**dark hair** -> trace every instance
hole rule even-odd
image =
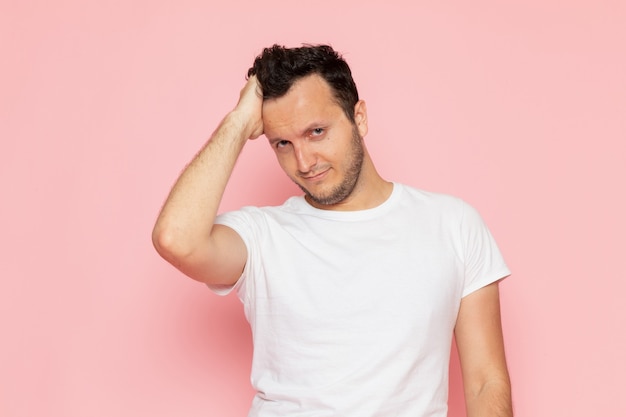
[[[318,74],[328,83],[336,100],[350,121],[354,122],[354,107],[359,99],[357,89],[351,74],[351,70],[345,60],[330,45],[303,45],[302,47],[288,48],[276,44],[269,48],[265,48],[261,54],[257,56],[252,67],[248,71],[248,76],[256,75],[263,91],[263,99],[276,98],[285,95],[296,81],[311,74]]]

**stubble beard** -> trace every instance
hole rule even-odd
[[[354,190],[358,181],[361,171],[364,158],[364,151],[361,137],[355,127],[352,133],[352,145],[349,156],[351,160],[350,164],[341,183],[329,192],[325,194],[313,194],[301,184],[296,183],[310,200],[317,204],[325,206],[335,205],[340,203],[350,196]]]

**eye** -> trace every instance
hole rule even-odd
[[[324,133],[324,129],[322,128],[316,128],[312,130],[311,133],[312,136],[319,136],[323,134]]]
[[[290,142],[286,140],[279,140],[281,141],[277,141],[275,145],[277,149],[278,148],[283,148],[287,146]]]

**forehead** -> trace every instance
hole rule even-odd
[[[313,74],[296,81],[285,95],[277,98],[266,99],[263,104],[263,116],[264,130],[268,136],[273,135],[276,130],[282,130],[290,128],[297,130],[309,124],[318,122],[320,123],[327,122],[331,119],[339,116],[344,113],[334,98],[331,88],[321,76]]]

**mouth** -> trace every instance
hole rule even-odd
[[[306,181],[318,181],[324,178],[328,172],[330,170],[328,169],[327,169],[323,171],[315,174],[314,175],[300,176]]]

